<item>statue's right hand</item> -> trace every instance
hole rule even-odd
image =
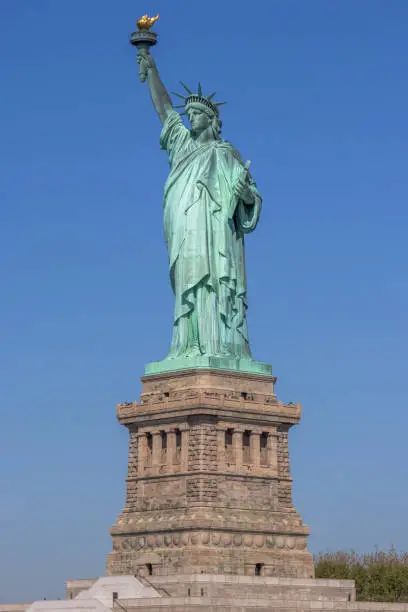
[[[156,65],[153,57],[152,57],[147,49],[140,49],[137,54],[137,62],[140,67],[139,75],[140,73],[140,79],[143,83],[146,80],[148,73],[152,68],[156,68]]]

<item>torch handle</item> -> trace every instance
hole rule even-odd
[[[157,44],[157,34],[153,32],[146,30],[134,32],[130,35],[130,44],[138,49],[138,51],[145,50],[149,53],[150,47]],[[145,81],[147,77],[147,70],[143,69],[143,64],[142,57],[139,63],[139,75],[141,82]]]
[[[140,80],[142,83],[146,81],[147,77],[147,71],[143,69],[143,65],[142,61],[139,65],[139,76]],[[137,46],[138,51],[144,49],[149,53],[149,49],[151,45],[144,43],[138,43]]]

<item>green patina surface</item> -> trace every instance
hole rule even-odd
[[[171,171],[164,187],[164,229],[169,257],[169,276],[175,299],[172,338],[169,354],[165,359],[146,365],[146,375],[185,369],[212,368],[271,375],[271,366],[252,360],[246,319],[247,297],[244,236],[254,230],[258,222],[263,200],[249,171],[249,163],[244,164],[239,153],[231,144],[220,137],[221,127],[218,104],[213,100],[214,94],[204,97],[200,84],[196,95],[187,88],[183,106],[191,124],[190,129],[185,126],[179,113],[175,111],[171,100],[160,78],[155,62],[147,48],[140,48],[138,53],[141,81],[147,80],[153,104],[163,124],[160,140],[161,147],[167,152]]]
[[[212,369],[236,371],[267,376],[272,376],[272,365],[249,359],[237,359],[221,357],[203,356],[198,356],[193,358],[186,358],[182,357],[173,359],[166,359],[162,361],[154,362],[147,364],[145,368],[145,375],[156,374],[166,372],[177,371],[189,369]]]

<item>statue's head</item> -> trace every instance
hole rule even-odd
[[[212,138],[219,139],[221,131],[222,123],[217,114],[198,104],[192,103],[187,107],[187,113],[190,123],[192,133],[196,136],[198,136],[210,129]]]
[[[185,84],[181,83],[189,95],[185,96],[178,94],[174,94],[184,99],[184,105],[180,107],[185,109],[183,114],[187,114],[189,118],[191,126],[191,130],[194,135],[198,136],[207,130],[211,131],[210,136],[215,139],[219,139],[220,137],[222,122],[219,117],[219,106],[225,102],[218,103],[211,100],[215,96],[215,92],[208,96],[203,96],[200,82],[198,85],[198,93],[194,94]]]

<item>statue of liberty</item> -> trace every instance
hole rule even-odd
[[[147,365],[146,373],[207,366],[269,374],[270,366],[256,362],[251,357],[246,317],[247,304],[244,235],[255,230],[260,214],[262,199],[249,172],[249,163],[244,164],[238,151],[220,136],[222,123],[219,116],[219,104],[213,100],[215,93],[204,97],[200,83],[196,94],[182,83],[187,95],[175,94],[184,100],[183,109],[190,122],[190,130],[185,126],[161,80],[155,61],[147,48],[139,48],[137,57],[142,81],[147,81],[154,107],[162,123],[160,145],[168,154],[171,169],[164,188],[164,232],[168,250],[170,283],[175,296],[175,305],[171,348],[166,360]]]

